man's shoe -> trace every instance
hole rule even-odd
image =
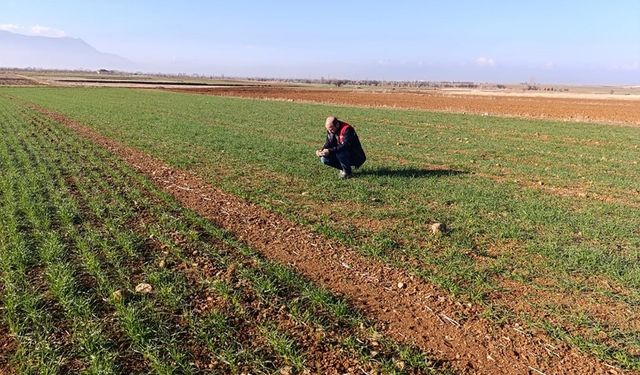
[[[347,174],[344,170],[340,171],[339,175],[340,179],[348,179],[352,177],[352,174],[348,173]]]

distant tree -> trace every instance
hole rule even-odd
[[[348,83],[350,81],[346,80],[333,80],[332,82],[336,87],[340,87]]]

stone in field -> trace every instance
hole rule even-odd
[[[435,234],[443,234],[447,229],[445,224],[441,223],[433,223],[430,228],[432,233]]]
[[[138,293],[143,294],[147,294],[151,293],[153,289],[151,285],[147,283],[140,283],[135,287],[135,291]]]

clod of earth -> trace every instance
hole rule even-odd
[[[433,223],[430,228],[432,233],[435,234],[440,235],[438,234],[443,234],[447,229],[446,225],[442,223]]]
[[[151,293],[153,289],[151,285],[147,283],[140,283],[135,287],[135,291],[138,293],[143,294],[147,294]]]

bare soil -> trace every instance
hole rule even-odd
[[[10,360],[12,356],[16,349],[16,343],[12,336],[9,333],[8,329],[2,324],[0,324],[0,375],[7,375],[13,373],[10,366]]]
[[[68,126],[79,134],[117,155],[164,190],[173,195],[179,202],[234,234],[238,238],[267,257],[292,266],[308,278],[340,295],[348,298],[353,305],[378,322],[384,333],[397,340],[418,346],[439,360],[446,361],[460,372],[485,374],[546,373],[606,374],[622,372],[551,338],[540,332],[528,332],[515,322],[500,326],[481,317],[481,308],[470,304],[462,304],[434,286],[414,278],[405,271],[358,254],[353,250],[312,232],[305,227],[213,187],[198,176],[173,168],[142,152],[122,145],[61,114],[33,106],[37,110],[55,120]]]
[[[449,93],[442,91],[399,92],[362,90],[271,87],[215,87],[217,88],[170,89],[174,91],[213,95],[323,103],[372,107],[399,108],[498,116],[507,116],[556,120],[636,125],[640,125],[640,97],[635,96],[623,99],[598,99],[594,97],[575,97],[556,95],[495,94],[461,93]]]
[[[0,86],[18,86],[33,85],[37,85],[38,83],[32,79],[17,75],[5,73],[0,73]]]

